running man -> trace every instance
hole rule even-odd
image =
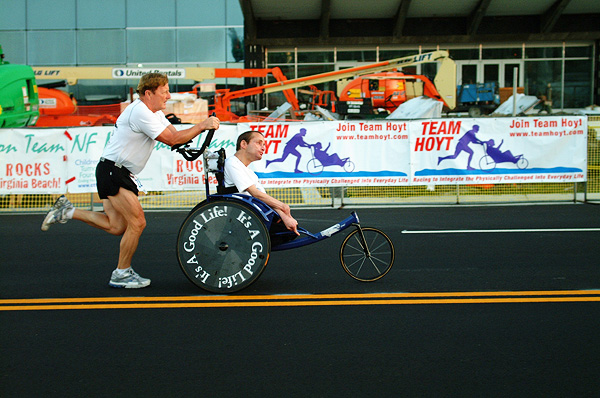
[[[186,143],[206,130],[219,128],[219,121],[215,116],[184,130],[177,131],[166,118],[163,111],[166,107],[167,101],[171,98],[167,76],[159,73],[148,73],[140,79],[137,89],[139,97],[128,106],[119,117],[109,141],[104,150],[96,169],[97,191],[103,203],[104,213],[76,209],[64,195],[57,200],[45,218],[41,227],[42,231],[47,231],[54,223],[65,223],[70,219],[76,219],[114,235],[121,236],[117,268],[113,271],[108,286],[120,288],[142,288],[150,285],[150,279],[143,278],[131,268],[132,258],[137,248],[140,237],[146,225],[144,211],[137,197],[139,188],[135,175],[143,171],[157,140],[170,146]]]
[[[454,155],[443,157],[438,157],[438,166],[443,160],[450,159],[456,159],[463,151],[469,154],[467,165],[467,170],[475,170],[471,165],[471,161],[474,154],[473,150],[469,146],[470,143],[483,144],[476,136],[476,134],[479,130],[479,125],[474,125],[472,129],[466,132],[459,140],[456,147]]]
[[[279,162],[284,162],[289,155],[293,155],[297,157],[294,173],[301,173],[298,167],[302,156],[296,149],[298,147],[309,147],[309,144],[306,143],[303,138],[306,134],[306,129],[302,128],[299,133],[293,136],[286,144],[284,148],[283,155],[280,159],[268,160],[266,162],[266,168],[272,163]]]

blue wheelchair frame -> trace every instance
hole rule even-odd
[[[178,256],[180,265],[187,277],[197,286],[213,292],[233,292],[245,287],[257,278],[266,264],[269,251],[279,251],[297,248],[322,241],[352,226],[356,228],[344,240],[340,249],[340,260],[346,273],[356,280],[367,282],[378,280],[390,270],[394,261],[394,245],[386,234],[376,228],[361,227],[357,213],[352,211],[349,217],[317,233],[313,233],[298,226],[299,236],[285,228],[278,213],[264,202],[250,195],[241,193],[232,193],[224,186],[224,173],[225,149],[214,152],[204,151],[210,143],[214,131],[211,130],[201,148],[189,148],[191,141],[185,144],[175,146],[171,149],[180,152],[186,160],[193,161],[203,155],[206,199],[192,209],[190,216],[200,208],[210,203],[229,202],[249,210],[259,218],[267,233],[270,242],[266,257],[261,257],[264,262],[261,268],[247,273],[254,276],[250,279],[244,279],[240,271],[224,278],[225,288],[219,282],[217,287],[212,282],[208,282],[199,274],[211,276],[213,281],[219,272],[221,265],[212,263],[212,274],[206,270],[196,257],[199,252],[183,260],[180,254],[180,238],[178,235]],[[214,253],[224,253],[232,250],[227,237],[222,240]],[[217,180],[217,194],[210,194],[209,172],[213,172]],[[251,259],[247,265],[258,263]],[[187,222],[187,218],[182,225],[181,233]],[[185,252],[190,253],[192,249],[183,248]],[[227,267],[231,268],[232,263],[228,261]],[[236,283],[238,274],[240,285]],[[195,240],[195,233],[190,234]],[[193,267],[193,273],[189,268]]]
[[[304,236],[276,245],[271,246],[271,251],[278,251],[296,248],[315,243],[328,238],[351,226],[357,226],[359,223],[358,215],[353,211],[350,216],[338,223],[324,230],[314,234],[302,227],[298,227],[298,232]],[[262,217],[263,222],[268,230],[271,231],[271,227],[281,219],[275,211],[262,201],[250,195],[240,194],[210,194],[209,191],[208,179],[206,179],[206,202],[219,200],[239,202],[252,209],[256,210],[257,214]],[[296,236],[292,231],[283,231],[281,232],[270,232],[271,238],[277,237],[292,238]]]

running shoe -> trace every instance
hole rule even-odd
[[[109,286],[116,288],[142,288],[150,285],[151,280],[142,277],[138,274],[131,268],[128,268],[125,273],[121,273],[115,269],[113,272],[110,279]]]
[[[46,216],[41,226],[41,231],[47,231],[51,225],[56,223],[60,223],[65,224],[68,220],[66,214],[69,210],[74,209],[72,203],[62,194],[55,202],[51,209]]]

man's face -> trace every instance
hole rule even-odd
[[[265,140],[262,134],[254,133],[251,138],[246,147],[246,151],[252,160],[253,161],[262,159],[265,149]]]
[[[154,93],[149,90],[146,91],[146,94],[149,100],[149,104],[150,104],[149,108],[154,112],[166,109],[167,102],[171,97],[168,82],[166,85],[160,86],[156,89]]]

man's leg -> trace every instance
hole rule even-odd
[[[104,212],[102,213],[94,211],[76,209],[73,215],[73,219],[83,221],[89,225],[107,232],[114,235],[122,235],[126,229],[126,221],[124,217],[114,209],[109,199],[103,199],[103,204]]]
[[[109,196],[106,204],[105,210],[108,215],[113,215],[113,219],[118,222],[113,227],[117,228],[124,227],[123,235],[121,239],[120,246],[119,260],[117,268],[122,269],[130,267],[132,258],[137,248],[140,237],[146,225],[146,222],[143,210],[137,196],[132,192],[121,187],[116,196]],[[123,219],[122,225],[117,221]]]

